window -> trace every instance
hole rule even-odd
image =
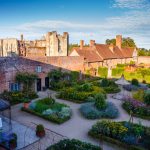
[[[41,66],[37,66],[36,68],[36,72],[39,73],[43,72],[42,71],[42,67]]]
[[[20,90],[20,86],[19,83],[10,83],[10,91],[19,91]]]

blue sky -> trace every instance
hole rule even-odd
[[[59,34],[66,31],[69,32],[70,38],[70,43],[79,43],[80,39],[84,39],[87,44],[90,39],[95,39],[97,43],[104,43],[107,38],[114,38],[116,34],[121,34],[125,37],[130,37],[134,38],[138,47],[144,47],[150,49],[150,0],[0,0],[0,38],[10,37],[14,37],[19,38],[21,33],[25,34],[24,35],[25,39],[40,39],[46,32],[51,31],[58,31]]]

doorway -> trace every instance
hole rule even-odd
[[[49,77],[45,77],[45,88],[48,89],[49,87]]]
[[[37,91],[41,91],[41,79],[39,77],[37,80]]]

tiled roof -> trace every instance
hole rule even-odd
[[[80,49],[80,47],[76,47],[72,49],[75,50],[76,50],[77,53],[81,56],[85,58],[87,62],[93,62],[102,61],[102,59],[95,50],[94,50],[90,47],[83,47],[83,49]]]
[[[77,50],[76,51],[79,55],[80,56],[84,57],[89,62],[104,61],[102,60],[109,59],[115,59],[132,58],[133,56],[134,48],[123,48],[119,49],[119,47],[115,46],[114,47],[112,51],[109,46],[110,45],[102,44],[96,44],[92,47],[88,46],[85,46],[81,49],[80,47],[74,47],[73,50]]]

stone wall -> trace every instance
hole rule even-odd
[[[3,57],[1,56],[5,57],[13,55],[19,55],[18,48],[18,43],[17,39],[13,38],[9,38],[7,39],[1,39],[0,42],[0,57]]]
[[[141,64],[142,63],[150,65],[150,56],[139,56],[138,59],[138,64]]]

